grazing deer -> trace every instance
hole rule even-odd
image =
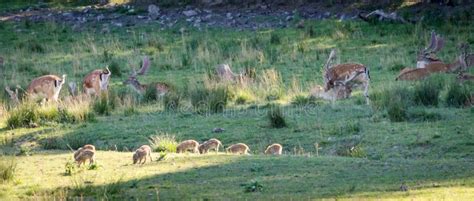
[[[137,73],[134,68],[132,73],[128,78],[128,79],[123,82],[123,84],[132,86],[134,90],[141,94],[144,94],[147,89],[151,87],[155,88],[157,92],[157,95],[161,97],[165,95],[169,92],[171,88],[168,84],[160,82],[158,82],[147,84],[142,84],[138,81],[137,76],[140,75],[145,75],[148,71],[150,64],[149,58],[144,56],[142,66],[138,73]]]
[[[19,95],[18,87],[19,88],[18,86],[15,90],[16,91],[11,90],[9,86],[5,87],[5,89],[9,96],[11,101],[15,104],[19,104],[20,102],[18,97]]]
[[[240,83],[244,83],[245,77],[244,72],[240,72],[239,74],[236,74],[233,72],[228,64],[221,64],[216,67],[216,73],[220,81],[235,82]]]
[[[138,148],[135,152],[133,156],[133,164],[137,164],[135,163],[139,162],[137,163],[142,164],[146,163],[147,158],[145,157],[149,156],[151,162],[152,160],[153,162],[151,155],[151,147],[147,145],[142,145],[142,146]]]
[[[219,147],[223,146],[222,145],[221,141],[220,141],[217,139],[213,138],[206,141],[200,145],[199,145],[198,149],[201,154],[204,154],[209,152],[209,150],[215,150],[217,154],[218,150],[219,152]]]
[[[79,148],[78,148],[76,152],[74,152],[74,158],[76,158],[82,151],[86,150],[90,150],[94,151],[96,150],[95,146],[90,144],[87,144],[83,146]]]
[[[431,33],[430,43],[429,46],[420,51],[417,57],[417,68],[424,68],[429,64],[433,63],[442,62],[442,61],[437,58],[435,54],[441,50],[443,48],[444,44],[444,39],[439,35],[437,35],[433,30]]]
[[[27,89],[27,95],[32,98],[41,97],[45,98],[49,101],[52,100],[56,102],[58,101],[59,94],[62,87],[65,82],[66,76],[67,75],[63,75],[62,78],[59,77],[55,75],[44,75],[33,80],[30,84]]]
[[[276,143],[274,144],[273,144],[267,147],[267,148],[264,153],[267,155],[282,155],[282,145]]]
[[[84,93],[90,96],[93,95],[100,95],[101,91],[106,91],[108,88],[109,80],[111,75],[111,71],[110,71],[107,66],[106,69],[98,69],[93,71],[86,76],[83,81],[83,89]],[[70,88],[72,87],[70,84]]]
[[[324,79],[324,91],[326,92],[338,86],[344,85],[345,87],[349,87],[352,89],[356,86],[360,84],[364,87],[364,95],[366,99],[366,103],[369,104],[368,92],[369,88],[370,81],[370,77],[368,68],[361,64],[353,63],[339,64],[330,66],[331,61],[334,59],[336,53],[334,49],[333,49],[330,54],[328,59],[324,67],[324,71],[323,75]],[[342,91],[348,91],[346,89]]]
[[[193,140],[188,140],[181,142],[177,147],[177,153],[182,153],[187,151],[190,150],[194,153],[199,153],[198,146],[199,148],[199,143],[197,141]]]
[[[89,160],[89,164],[90,164],[94,163],[95,159],[95,151],[93,150],[88,149],[84,149],[79,152],[79,153],[75,158],[75,160],[80,168],[81,164],[85,164],[85,161],[88,160]]]
[[[236,154],[243,154],[250,155],[249,152],[250,151],[249,147],[245,144],[241,143],[237,143],[237,144],[232,145],[226,149],[226,152]]]

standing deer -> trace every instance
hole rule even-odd
[[[364,87],[364,95],[366,99],[366,103],[369,104],[370,102],[368,97],[368,93],[370,82],[370,77],[368,68],[362,64],[354,63],[349,63],[333,65],[329,65],[334,58],[336,54],[334,48],[330,54],[328,59],[324,67],[324,71],[323,75],[324,79],[324,91],[326,92],[338,86],[344,85],[346,87],[350,87],[352,91],[355,85],[356,86],[360,84]],[[348,91],[347,89],[342,91]]]
[[[90,96],[93,95],[100,95],[101,91],[106,91],[108,88],[109,80],[111,75],[111,71],[110,71],[107,66],[105,69],[98,69],[93,71],[86,76],[83,81],[83,90],[85,94]],[[70,84],[70,88],[72,87]]]
[[[150,61],[148,57],[144,57],[143,60],[142,66],[138,73],[137,73],[134,68],[132,73],[128,78],[128,79],[123,82],[123,84],[132,86],[134,90],[141,94],[144,94],[146,90],[150,87],[154,87],[156,89],[158,97],[159,96],[163,96],[170,91],[170,87],[167,83],[158,82],[147,84],[142,84],[138,81],[137,76],[140,75],[145,75],[148,71],[150,65]]]
[[[442,62],[441,60],[436,57],[436,53],[440,51],[443,48],[444,44],[444,39],[439,35],[437,35],[433,30],[431,33],[430,43],[429,46],[420,51],[417,57],[417,68],[424,68],[429,64],[433,63]]]
[[[216,67],[216,73],[220,81],[225,81],[229,82],[230,81],[240,83],[244,83],[245,77],[244,73],[242,72],[241,71],[238,75],[233,72],[228,64],[221,64]]]
[[[62,75],[62,78],[59,77],[55,75],[44,75],[33,80],[30,84],[27,89],[27,95],[31,98],[35,98],[40,97],[44,98],[49,101],[52,100],[56,102],[58,101],[59,94],[62,87],[65,82],[66,76],[67,75]]]

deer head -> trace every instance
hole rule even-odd
[[[328,73],[331,66],[331,62],[335,59],[336,55],[336,50],[334,49],[332,49],[326,62],[324,66],[323,76],[324,86],[324,90],[327,91],[331,86],[331,82],[330,82],[332,78],[331,78],[329,73]]]
[[[106,69],[102,71],[102,72],[99,77],[100,89],[100,90],[104,91],[107,90],[110,76],[111,75],[111,71],[109,69],[107,65],[106,68]]]
[[[146,75],[150,66],[150,61],[148,57],[146,55],[143,59],[141,68],[140,69],[138,73],[136,71],[133,67],[132,69],[132,73],[129,76],[127,80],[123,81],[124,86],[125,85],[129,84],[133,86],[135,90],[137,90],[139,93],[141,90],[141,85],[137,78],[138,75]]]
[[[18,94],[18,87],[14,90],[16,91],[13,91],[9,88],[11,87],[6,86],[8,87],[5,87],[5,89],[9,95],[12,102],[16,104],[18,104],[20,102],[18,96],[19,92]]]
[[[417,68],[424,68],[426,64],[433,62],[439,61],[441,60],[437,59],[435,54],[441,50],[443,48],[444,44],[444,39],[439,35],[437,35],[433,30],[431,33],[430,43],[428,47],[426,47],[422,50],[420,52],[417,57]]]

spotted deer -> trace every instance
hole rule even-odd
[[[395,80],[404,80],[411,81],[424,79],[432,74],[437,73],[445,73],[452,72],[456,71],[461,68],[467,68],[466,60],[469,55],[467,54],[463,51],[461,51],[461,54],[451,63],[435,62],[427,64],[426,64],[424,68],[410,68],[412,69],[407,68],[403,69],[396,78]]]
[[[147,145],[142,145],[142,146],[138,148],[135,152],[133,156],[133,164],[137,164],[136,163],[142,164],[146,163],[147,157],[147,155],[150,159],[150,161],[153,161],[151,155],[151,147]]]
[[[144,94],[150,87],[154,87],[156,89],[157,95],[157,96],[161,97],[167,94],[171,89],[170,85],[167,84],[162,82],[158,82],[147,84],[142,84],[138,81],[137,76],[142,75],[146,75],[150,66],[150,61],[148,57],[144,57],[143,59],[142,66],[138,73],[133,69],[131,74],[128,78],[127,80],[123,81],[123,84],[132,86],[134,90],[138,92],[140,94]]]
[[[215,150],[217,154],[217,151],[218,153],[220,147],[222,147],[222,142],[217,139],[213,138],[206,141],[199,145],[198,149],[201,154],[204,154],[209,152],[209,150]]]
[[[107,66],[105,69],[98,69],[93,71],[86,76],[83,81],[83,90],[85,94],[90,96],[95,95],[100,95],[100,93],[107,90],[108,88],[109,80],[111,75],[111,71],[110,71]],[[70,87],[71,89],[71,84]]]
[[[249,147],[245,144],[241,143],[237,143],[237,144],[232,145],[226,149],[226,152],[236,154],[241,154],[250,155],[249,152],[250,151]]]
[[[198,146],[199,148],[199,143],[197,141],[193,140],[188,140],[181,142],[177,147],[177,153],[183,153],[190,150],[191,151],[194,153],[199,153]]]
[[[441,60],[437,58],[436,53],[440,51],[444,46],[444,39],[434,31],[432,31],[431,34],[430,41],[429,45],[419,52],[417,56],[417,68],[424,68],[429,64],[433,63],[442,62]]]
[[[10,89],[11,88],[7,86],[6,88],[5,86],[5,89],[9,96],[12,103],[14,104],[18,104],[20,103],[19,96],[19,90],[18,92],[19,87],[17,85],[17,87],[14,91]]]
[[[66,75],[63,75],[62,78],[59,77],[55,75],[44,75],[33,80],[30,84],[27,89],[27,93],[28,97],[33,98],[37,98],[39,97],[44,98],[49,101],[51,100],[57,102],[58,100],[60,91],[64,83],[65,83]]]
[[[368,68],[362,64],[354,63],[348,63],[342,64],[330,65],[336,54],[335,50],[333,49],[330,54],[329,57],[324,66],[323,79],[324,77],[324,93],[332,89],[342,85],[351,89],[360,85],[364,88],[364,95],[366,99],[366,104],[371,104],[368,97],[368,93],[370,82],[370,77]],[[349,91],[347,88],[342,91]],[[339,88],[335,91],[340,90]]]
[[[283,149],[282,145],[275,143],[276,144],[269,145],[266,149],[264,153],[267,155],[282,155],[282,147]]]
[[[81,150],[83,151],[78,152],[80,153],[75,157],[75,160],[80,168],[81,164],[85,164],[86,161],[89,160],[89,164],[90,164],[94,163],[95,159],[95,150],[85,149]]]

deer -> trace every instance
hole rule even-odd
[[[368,92],[370,83],[370,76],[368,68],[365,65],[357,63],[347,63],[334,65],[330,65],[331,61],[335,58],[336,54],[335,48],[330,53],[329,57],[324,66],[323,79],[324,77],[324,92],[327,92],[332,89],[342,85],[345,87],[350,87],[350,90],[346,89],[342,91],[351,91],[356,86],[361,84],[364,89],[364,95],[366,99],[366,104],[369,105],[370,101],[368,96]],[[339,88],[335,91],[340,90]]]
[[[474,75],[465,73],[463,72],[459,72],[457,76],[456,75],[456,79],[460,82],[470,81],[474,81]]]
[[[222,145],[221,141],[215,138],[213,138],[206,141],[199,145],[198,149],[201,154],[203,154],[207,153],[212,149],[216,151],[216,154],[219,150],[219,146],[220,148]]]
[[[226,151],[227,153],[240,154],[250,155],[249,153],[250,149],[249,148],[246,144],[242,143],[236,143],[238,144],[234,144],[227,148]]]
[[[136,163],[142,164],[146,163],[147,157],[147,155],[150,159],[150,161],[153,161],[151,155],[151,150],[152,150],[150,146],[146,145],[143,145],[137,149],[133,155],[133,164],[138,164]]]
[[[61,78],[55,75],[45,75],[32,80],[26,91],[28,96],[31,98],[42,97],[49,101],[53,101],[58,102],[59,94],[62,87],[65,82],[66,78],[66,77],[65,73]]]
[[[422,50],[421,50],[417,56],[417,68],[424,68],[429,64],[433,63],[442,62],[441,60],[436,57],[436,53],[440,51],[444,46],[444,39],[434,31],[431,32],[430,44]]]
[[[183,153],[189,150],[190,150],[194,153],[199,153],[198,146],[199,148],[199,143],[197,141],[193,140],[186,140],[182,142],[177,146],[177,153]]]
[[[12,89],[11,91],[10,87],[6,86],[8,87],[5,87],[5,89],[9,96],[12,103],[16,105],[18,105],[20,102],[19,97],[18,99],[19,94],[19,90],[18,92],[19,87],[18,85],[14,92]]]
[[[229,82],[231,82],[244,83],[245,79],[245,74],[242,70],[241,72],[237,74],[233,72],[228,64],[219,64],[216,68],[216,73],[220,81]]]
[[[264,155],[282,155],[282,148],[283,148],[281,144],[274,143],[276,144],[269,145],[266,149],[264,153],[266,154]]]
[[[162,82],[158,82],[147,84],[142,84],[138,81],[137,76],[141,75],[145,75],[148,71],[150,66],[150,62],[149,58],[145,56],[143,60],[141,68],[138,73],[133,69],[132,73],[128,78],[127,80],[123,81],[124,86],[125,85],[131,85],[136,92],[140,94],[144,94],[148,88],[153,87],[156,89],[157,93],[158,96],[161,97],[167,94],[171,89],[170,85],[167,84]]]
[[[106,91],[108,88],[109,80],[111,75],[111,71],[110,70],[109,71],[108,66],[104,69],[98,69],[91,72],[84,78],[83,83],[83,91],[86,95],[90,96],[95,95],[100,95],[101,91]],[[69,87],[69,88],[73,88],[74,90],[69,90],[74,92],[75,91],[75,86],[73,86],[70,82]]]
[[[460,55],[451,63],[435,62],[427,64],[424,68],[413,68],[409,69],[407,68],[402,70],[396,78],[396,81],[400,80],[404,80],[411,81],[424,79],[432,74],[437,73],[444,73],[453,72],[461,68],[467,68],[467,61],[466,61],[469,54],[466,54],[464,50],[462,50]]]
[[[318,98],[330,101],[332,101],[349,98],[351,94],[352,90],[350,87],[342,85],[341,86],[337,86],[325,92],[323,86],[319,85],[317,85],[310,89],[310,97],[314,98]]]

